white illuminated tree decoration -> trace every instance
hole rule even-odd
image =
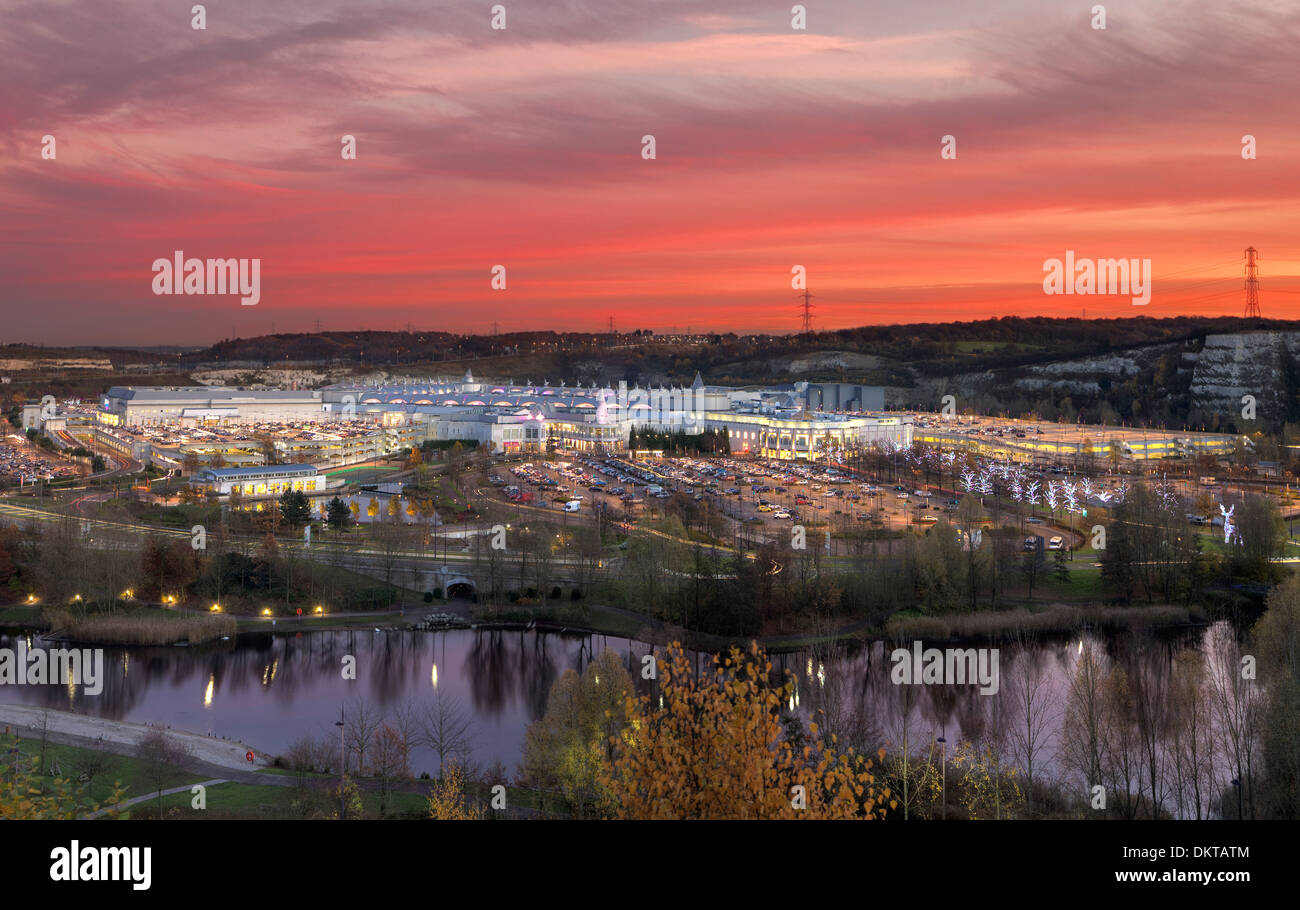
[[[1068,484],[1062,482],[1062,492],[1065,498],[1065,506],[1068,512],[1074,513],[1078,511],[1078,506],[1075,487],[1072,483]]]

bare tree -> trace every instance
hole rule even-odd
[[[1056,699],[1042,665],[1041,652],[1025,647],[1020,650],[1008,692],[1012,708],[1008,732],[1012,753],[1024,777],[1028,808],[1032,810],[1034,802],[1034,777],[1039,758],[1047,746],[1049,732],[1054,726],[1059,713]]]
[[[1210,656],[1210,693],[1215,726],[1218,732],[1219,752],[1229,772],[1233,775],[1232,784],[1235,790],[1235,804],[1221,806],[1224,817],[1255,818],[1254,764],[1258,742],[1258,699],[1253,680],[1245,678],[1242,659],[1245,655],[1230,626],[1221,622],[1207,636],[1207,652]]]
[[[1209,818],[1212,794],[1217,768],[1204,660],[1199,651],[1188,649],[1176,655],[1170,689],[1170,721],[1167,747],[1170,757],[1173,795],[1180,818]]]
[[[422,709],[412,700],[406,699],[395,706],[390,713],[387,722],[397,734],[400,743],[408,755],[424,741]]]
[[[383,724],[375,735],[373,746],[372,771],[379,782],[379,814],[382,819],[386,813],[392,782],[409,777],[409,755],[407,747],[397,730],[389,724]]]
[[[1086,792],[1097,786],[1104,786],[1102,770],[1106,762],[1106,733],[1105,688],[1108,671],[1101,653],[1093,643],[1080,641],[1079,655],[1067,687],[1065,716],[1059,748],[1061,765],[1082,777]]]
[[[366,756],[377,732],[384,722],[383,712],[377,706],[363,697],[357,697],[349,703],[345,712],[344,740],[349,754],[353,754],[357,757],[356,775],[366,774]]]
[[[178,773],[188,770],[193,761],[192,752],[187,744],[168,735],[163,730],[154,728],[148,731],[136,742],[135,757],[141,764],[142,777],[157,794],[159,819],[162,819],[162,792],[168,783],[176,779]]]
[[[1128,676],[1141,759],[1144,764],[1150,802],[1149,811],[1152,818],[1159,817],[1163,810],[1168,784],[1165,777],[1165,741],[1170,721],[1169,679],[1171,666],[1167,660],[1148,660],[1140,647],[1128,662]]]
[[[1103,725],[1104,747],[1102,773],[1119,812],[1125,820],[1136,819],[1140,810],[1142,793],[1145,788],[1144,775],[1146,767],[1141,758],[1141,749],[1135,716],[1134,698],[1127,673],[1122,667],[1113,666],[1105,681],[1102,703],[1105,720]]]
[[[85,783],[87,788],[87,796],[90,802],[94,801],[93,787],[95,779],[110,774],[117,764],[116,759],[111,753],[90,749],[82,750],[79,757],[75,760],[74,767],[79,781]]]
[[[473,720],[463,708],[457,698],[436,692],[433,699],[425,705],[422,720],[423,742],[438,755],[438,774],[440,780],[448,764],[448,759],[453,759],[462,764],[466,763],[473,751],[474,729]]]
[[[384,572],[384,580],[387,596],[391,602],[394,569],[397,565],[404,548],[407,533],[407,529],[403,526],[399,517],[387,516],[377,516],[371,524],[372,539],[378,547]]]

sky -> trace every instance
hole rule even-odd
[[[804,267],[816,329],[1020,315],[1123,316],[1242,315],[1244,248],[1259,250],[1262,315],[1300,319],[1300,102],[1294,60],[1300,41],[1300,6],[1289,0],[1109,2],[1099,29],[1093,3],[1050,0],[933,0],[913,3],[809,0],[804,30],[792,28],[791,3],[744,0],[505,0],[505,29],[493,29],[490,2],[290,0],[206,3],[206,29],[194,29],[190,2],[0,2],[0,341],[57,344],[199,344],[272,332],[406,328],[463,332],[618,329],[790,332],[802,324],[792,269]],[[260,259],[260,300],[248,307],[234,294],[155,295],[154,262],[184,257]],[[1135,306],[1132,294],[1047,295],[1045,262],[1069,251],[1078,259],[1150,259],[1150,303]],[[355,136],[356,158],[343,158],[343,136]],[[496,265],[505,266],[505,288],[492,287]],[[1243,158],[1244,136],[1254,136],[1255,158]]]

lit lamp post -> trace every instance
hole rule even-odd
[[[942,804],[942,818],[946,821],[946,740],[942,735],[937,741],[941,747],[941,782]]]
[[[346,816],[346,796],[345,792],[346,766],[346,755],[344,741],[344,710],[341,705],[340,714],[340,721],[334,723],[340,730],[341,766],[340,787],[340,820],[345,820]]]

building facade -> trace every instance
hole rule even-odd
[[[326,478],[312,465],[271,465],[256,467],[224,468],[205,468],[195,473],[190,480],[190,486],[204,493],[211,493],[219,497],[227,497],[237,491],[243,498],[278,497],[288,490],[296,490],[308,494],[325,492],[327,488]]]

